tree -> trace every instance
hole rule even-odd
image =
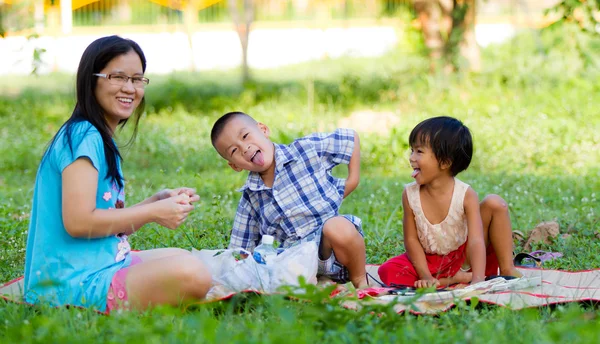
[[[248,64],[248,53],[249,37],[252,23],[254,22],[255,16],[255,5],[254,0],[228,0],[229,9],[239,38],[242,50],[242,81],[245,85],[250,79],[250,72]]]
[[[414,8],[423,34],[425,45],[429,53],[431,71],[443,70],[448,72],[459,69],[465,69],[477,71],[481,68],[479,48],[475,39],[474,29],[476,20],[476,0],[414,0]]]
[[[567,23],[575,23],[580,27],[582,31],[596,35],[600,35],[600,0],[562,0],[546,12],[551,13],[557,13],[560,17],[551,26],[561,25]]]

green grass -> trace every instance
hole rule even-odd
[[[550,263],[550,267],[574,270],[600,267],[599,249],[600,215],[600,114],[597,106],[600,102],[597,56],[579,53],[561,33],[527,34],[508,44],[484,50],[485,69],[482,73],[449,77],[428,75],[426,61],[403,48],[382,58],[328,60],[275,70],[255,71],[256,82],[245,88],[238,87],[236,72],[218,72],[151,76],[152,85],[147,91],[148,106],[135,144],[124,151],[127,203],[132,204],[165,187],[195,186],[202,199],[183,227],[172,231],[150,224],[130,238],[136,250],[172,246],[190,249],[225,247],[239,195],[236,191],[246,176],[230,170],[211,148],[208,134],[213,121],[225,111],[243,109],[271,127],[275,141],[286,142],[313,131],[334,129],[339,121],[357,111],[390,112],[401,120],[385,134],[366,133],[364,123],[355,128],[362,134],[362,175],[360,187],[343,203],[342,212],[355,214],[364,220],[368,262],[378,264],[403,251],[401,193],[403,184],[410,182],[407,135],[420,120],[437,115],[457,116],[471,128],[475,142],[475,157],[470,168],[458,177],[472,185],[481,197],[494,192],[509,201],[514,228],[527,231],[542,221],[556,220],[570,236],[538,248],[562,251],[566,256]],[[108,318],[86,310],[70,309],[32,308],[0,303],[0,342],[118,342],[141,338],[148,342],[356,342],[395,342],[399,341],[493,343],[515,342],[542,343],[576,339],[592,343],[598,338],[598,311],[594,308],[571,305],[514,312],[506,309],[462,304],[438,317],[398,316],[389,308],[374,308],[357,312],[346,310],[333,302],[322,302],[326,295],[315,293],[310,304],[288,301],[282,297],[238,298],[228,302],[196,307],[192,310],[162,308],[143,314],[117,314]],[[0,282],[22,276],[28,223],[36,169],[46,144],[73,109],[73,75],[52,75],[35,78],[1,78],[0,89]],[[118,138],[123,143],[129,138],[127,128]]]

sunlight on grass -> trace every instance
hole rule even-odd
[[[474,134],[475,154],[471,167],[458,177],[473,186],[481,198],[494,192],[508,201],[514,228],[527,231],[541,221],[556,220],[569,236],[539,248],[563,252],[565,257],[550,263],[549,267],[573,270],[599,267],[600,197],[600,129],[598,69],[581,61],[567,41],[558,44],[557,34],[536,33],[519,36],[514,42],[485,49],[486,70],[478,74],[445,77],[425,74],[427,66],[421,57],[398,51],[380,58],[327,60],[256,73],[257,81],[242,89],[235,72],[182,73],[165,76],[150,76],[152,82],[147,91],[147,112],[141,120],[136,144],[123,150],[127,203],[134,204],[161,188],[185,185],[197,188],[201,201],[183,226],[174,232],[151,224],[130,238],[135,249],[171,246],[196,249],[225,247],[240,194],[234,191],[244,183],[245,173],[233,172],[211,147],[209,133],[213,122],[223,113],[234,110],[246,111],[270,127],[274,141],[284,143],[314,131],[330,130],[356,113],[370,113],[366,120],[355,125],[361,137],[362,176],[359,188],[345,201],[341,211],[363,218],[368,262],[378,264],[403,251],[401,193],[404,184],[410,182],[408,134],[419,121],[432,116],[447,115],[461,118]],[[574,306],[517,311],[461,305],[437,318],[398,316],[390,309],[358,313],[324,302],[324,295],[315,295],[311,305],[297,303],[278,297],[243,299],[201,307],[189,312],[165,307],[143,315],[123,314],[106,317],[84,310],[70,309],[30,308],[12,304],[0,304],[0,338],[8,338],[8,342],[86,341],[114,341],[118,338],[143,338],[148,342],[193,342],[204,341],[256,343],[281,342],[397,342],[402,341],[503,343],[512,341],[539,343],[573,339],[569,333],[577,333],[578,339],[596,341],[599,312]],[[52,75],[37,77],[9,77],[0,79],[0,275],[0,281],[7,281],[23,274],[26,238],[35,173],[47,143],[70,114],[74,104],[72,75]],[[383,133],[371,130],[382,118],[393,119],[393,125],[382,123]],[[127,126],[117,139],[122,144],[131,136],[131,128]]]

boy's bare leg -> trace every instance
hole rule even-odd
[[[520,277],[523,275],[515,268],[513,261],[513,248],[512,229],[508,207],[505,201],[499,195],[488,195],[482,201],[480,205],[480,211],[483,224],[485,242],[486,246],[491,243],[497,257],[501,275]]]
[[[363,288],[368,287],[366,276],[366,252],[364,240],[352,222],[341,216],[337,216],[330,219],[324,224],[320,250],[321,259],[328,259],[331,255],[332,251],[334,252],[337,260],[348,269],[351,281],[356,288]]]

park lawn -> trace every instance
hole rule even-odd
[[[238,86],[235,72],[185,73],[151,77],[152,83],[147,92],[147,114],[142,118],[135,144],[123,149],[127,203],[132,205],[162,188],[185,185],[197,188],[201,200],[182,228],[172,231],[149,224],[130,238],[135,249],[175,246],[190,249],[225,247],[244,176],[229,169],[210,146],[209,133],[213,121],[225,111],[244,110],[271,127],[274,141],[285,143],[298,136],[348,123],[361,134],[362,174],[360,187],[343,203],[342,211],[363,218],[368,262],[376,265],[403,251],[401,195],[403,184],[410,182],[407,136],[416,123],[430,116],[447,115],[460,118],[472,129],[475,142],[475,155],[471,167],[458,178],[472,185],[481,197],[494,192],[509,202],[514,228],[527,231],[542,221],[557,221],[566,236],[538,248],[563,252],[566,256],[547,265],[551,267],[572,270],[600,268],[600,201],[600,130],[598,64],[589,63],[555,34],[527,34],[508,44],[485,49],[486,68],[482,73],[448,77],[427,75],[425,62],[411,51],[402,48],[381,58],[328,60],[276,70],[255,71],[256,81],[244,88]],[[0,342],[118,342],[139,339],[149,342],[238,342],[242,343],[297,342],[396,342],[400,341],[492,343],[517,342],[542,343],[576,339],[594,343],[598,337],[599,313],[594,307],[574,305],[519,311],[465,303],[438,317],[397,315],[389,308],[374,308],[357,312],[344,309],[334,302],[324,302],[325,294],[314,292],[309,303],[290,301],[281,296],[238,298],[228,302],[184,308],[161,308],[143,314],[123,313],[107,317],[88,310],[29,307],[0,303]],[[73,75],[49,75],[37,77],[11,77],[0,80],[0,282],[22,276],[29,215],[36,169],[47,143],[73,109]],[[125,144],[131,133],[127,127],[117,140]],[[392,118],[392,123],[372,125],[382,118]]]

